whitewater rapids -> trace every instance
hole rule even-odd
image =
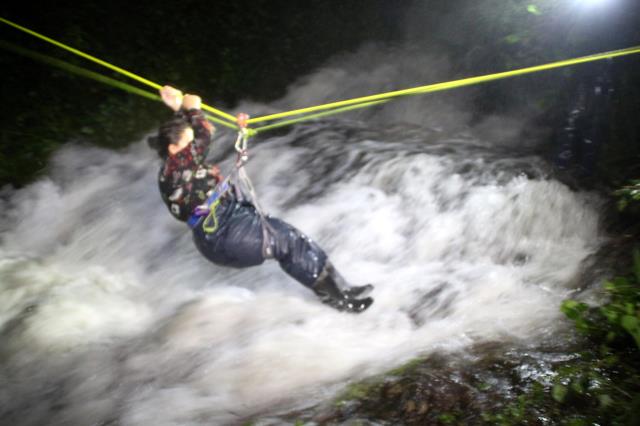
[[[393,368],[416,356],[434,351],[460,350],[479,342],[536,340],[553,334],[562,324],[559,304],[577,288],[589,284],[576,282],[583,261],[603,243],[598,227],[599,199],[592,194],[573,191],[547,176],[546,164],[536,156],[498,148],[464,133],[452,135],[406,126],[375,131],[357,122],[333,121],[304,125],[286,134],[266,139],[254,147],[248,169],[264,209],[296,226],[318,241],[344,276],[355,284],[374,283],[374,305],[362,315],[341,314],[318,302],[314,294],[285,275],[274,261],[242,271],[209,264],[194,248],[187,226],[173,219],[161,201],[156,182],[159,160],[143,141],[120,152],[70,145],[56,154],[47,176],[23,189],[2,191],[0,233],[0,423],[17,425],[70,424],[174,425],[229,424],[306,406],[328,398],[348,382]],[[220,152],[231,144],[231,137],[221,137],[213,147]]]

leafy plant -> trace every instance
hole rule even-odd
[[[630,337],[634,340],[636,347],[640,350],[640,251],[635,250],[633,254],[633,274],[628,277],[618,277],[604,284],[604,288],[610,298],[609,302],[598,308],[590,308],[587,304],[568,299],[562,304],[561,309],[566,316],[574,322],[577,329],[584,334],[597,338],[604,338],[605,344],[614,344]]]
[[[519,424],[536,424],[536,419],[545,418],[551,420],[553,424],[572,425],[606,424],[619,425],[635,424],[635,417],[640,404],[640,371],[638,359],[640,355],[640,251],[634,250],[632,271],[627,276],[614,278],[603,285],[608,299],[606,303],[598,307],[574,300],[567,300],[562,303],[561,310],[574,324],[578,331],[588,337],[592,344],[569,360],[553,367],[553,381],[547,385],[536,381],[523,387],[523,392],[495,413],[483,413],[483,420],[488,424],[506,425]]]
[[[640,200],[640,180],[632,180],[629,184],[615,191],[614,195],[618,197],[618,209],[621,211],[625,210],[627,207],[633,204],[637,204]]]

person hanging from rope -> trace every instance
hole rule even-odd
[[[373,289],[373,285],[349,286],[329,260],[326,254],[317,243],[286,222],[264,215],[252,199],[246,196],[239,179],[244,173],[242,166],[246,159],[244,151],[240,156],[234,172],[225,178],[221,174],[219,168],[205,161],[210,147],[214,129],[201,110],[201,98],[196,95],[185,94],[170,86],[165,86],[159,90],[164,103],[175,112],[173,118],[161,125],[156,136],[149,138],[149,144],[164,161],[159,173],[158,182],[162,198],[174,217],[189,224],[192,229],[194,243],[202,255],[214,264],[239,268],[243,268],[261,264],[268,258],[274,258],[286,273],[311,290],[325,303],[340,311],[355,313],[365,311],[374,300],[366,295]]]

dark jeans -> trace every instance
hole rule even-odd
[[[232,198],[224,198],[216,210],[218,221],[218,229],[212,233],[205,232],[202,225],[203,217],[193,229],[193,239],[198,250],[209,260],[218,265],[243,268],[261,264],[265,261],[263,229],[260,216],[252,204],[244,202],[238,202]],[[278,261],[282,269],[299,282],[308,287],[313,285],[324,267],[328,257],[318,245],[292,226],[278,219],[267,217],[269,239],[268,245],[274,259]]]

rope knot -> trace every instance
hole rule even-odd
[[[248,121],[250,117],[248,114],[244,113],[241,113],[237,114],[236,119],[237,124],[240,129],[244,129],[246,130],[248,125]]]

